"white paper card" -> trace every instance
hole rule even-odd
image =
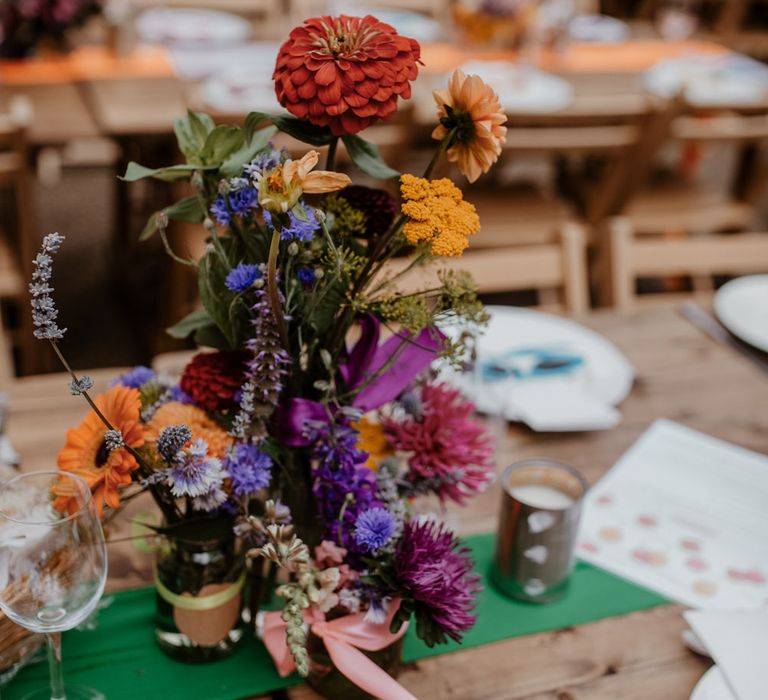
[[[581,558],[692,607],[714,610],[754,609],[768,604],[768,457],[718,440],[668,420],[657,421],[592,489],[587,496],[578,545]]]
[[[756,611],[724,612],[690,611],[684,613],[685,618],[718,665],[738,700],[764,700],[768,691],[768,618],[768,608]]]

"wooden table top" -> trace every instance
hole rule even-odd
[[[682,318],[674,306],[659,306],[626,313],[599,311],[581,321],[614,342],[636,367],[637,379],[631,394],[622,405],[623,423],[609,431],[540,435],[518,425],[491,424],[499,440],[497,459],[499,470],[515,460],[542,456],[573,464],[593,483],[621,456],[656,418],[670,418],[717,437],[768,454],[768,421],[765,411],[767,385],[763,374],[733,350],[716,344]],[[572,628],[522,637],[420,661],[402,673],[402,684],[418,697],[433,699],[602,700],[607,698],[685,700],[708,665],[685,648],[679,634],[685,627],[680,606],[671,605]],[[79,422],[85,410],[82,400],[69,396],[64,375],[24,378],[12,387],[8,435],[22,457],[24,470],[51,468],[67,428]],[[446,518],[464,534],[494,531],[500,494],[497,485],[475,499],[467,508],[448,507]],[[151,561],[126,542],[110,545],[110,586],[112,590],[148,583]],[[304,686],[289,691],[291,700],[308,700],[317,696]],[[100,370],[90,373],[102,389],[117,370]],[[146,509],[152,504],[132,504],[131,511]],[[114,536],[118,539],[127,529],[123,521]]]

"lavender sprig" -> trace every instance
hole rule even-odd
[[[51,294],[54,290],[51,285],[53,256],[58,252],[65,237],[57,233],[50,233],[43,238],[41,249],[33,261],[32,281],[29,286],[35,337],[39,339],[54,341],[63,339],[66,330],[59,327],[56,321],[58,312]]]

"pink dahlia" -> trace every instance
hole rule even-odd
[[[398,98],[408,99],[411,95],[410,82],[417,78],[420,47],[415,40],[399,35],[394,28],[369,15],[363,18],[342,15],[338,17],[325,16],[306,20],[303,25],[294,28],[279,51],[273,76],[278,101],[293,115],[319,126],[328,126],[335,136],[357,133],[378,120],[392,116],[396,110]]]
[[[424,384],[420,390],[416,408],[404,421],[386,417],[382,422],[392,445],[398,450],[410,453],[408,478],[417,491],[434,490],[442,500],[451,499],[462,505],[466,498],[481,490],[490,480],[494,467],[492,460],[493,446],[484,429],[472,418],[475,408],[472,403],[464,399],[459,391],[444,384]]]

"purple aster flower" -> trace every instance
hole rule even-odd
[[[219,195],[210,207],[210,211],[218,224],[224,226],[229,224],[232,218],[232,214],[228,206],[226,197],[223,195]]]
[[[175,497],[210,498],[210,503],[215,499],[215,492],[221,491],[226,474],[222,468],[221,461],[217,458],[208,456],[208,444],[202,439],[196,439],[188,448],[180,450],[173,459],[173,466],[168,469],[167,481]],[[200,508],[207,511],[213,508]],[[221,505],[222,501],[215,506]]]
[[[360,513],[356,521],[354,538],[357,544],[365,551],[375,554],[379,552],[391,539],[395,529],[395,519],[389,511],[383,508],[371,508]]]
[[[272,464],[272,459],[255,445],[242,443],[235,446],[226,459],[224,466],[231,480],[233,492],[238,496],[249,496],[268,486],[270,481]]]
[[[398,582],[415,604],[415,612],[419,625],[425,632],[425,640],[429,646],[443,641],[446,636],[461,642],[461,634],[472,627],[476,617],[470,612],[474,609],[476,595],[480,590],[479,577],[472,573],[473,565],[466,548],[461,548],[458,538],[443,525],[431,520],[422,519],[407,521],[402,537],[398,543],[393,560],[393,571]]]
[[[307,216],[307,221],[300,219],[292,211],[288,211],[289,225],[281,229],[281,239],[286,241],[295,240],[306,242],[311,241],[315,232],[321,227],[311,207],[304,210]]]
[[[230,210],[235,214],[239,216],[246,216],[256,204],[257,192],[254,188],[245,188],[231,191],[228,198]]]
[[[112,385],[121,385],[127,388],[140,388],[145,384],[156,379],[158,375],[150,368],[142,365],[138,365],[128,372],[120,376],[113,381]]]
[[[310,285],[314,283],[316,278],[316,271],[312,268],[300,268],[297,273],[298,278],[301,283],[306,285]]]
[[[250,288],[256,280],[262,277],[258,264],[241,263],[231,269],[226,278],[225,285],[231,292],[243,292]]]

